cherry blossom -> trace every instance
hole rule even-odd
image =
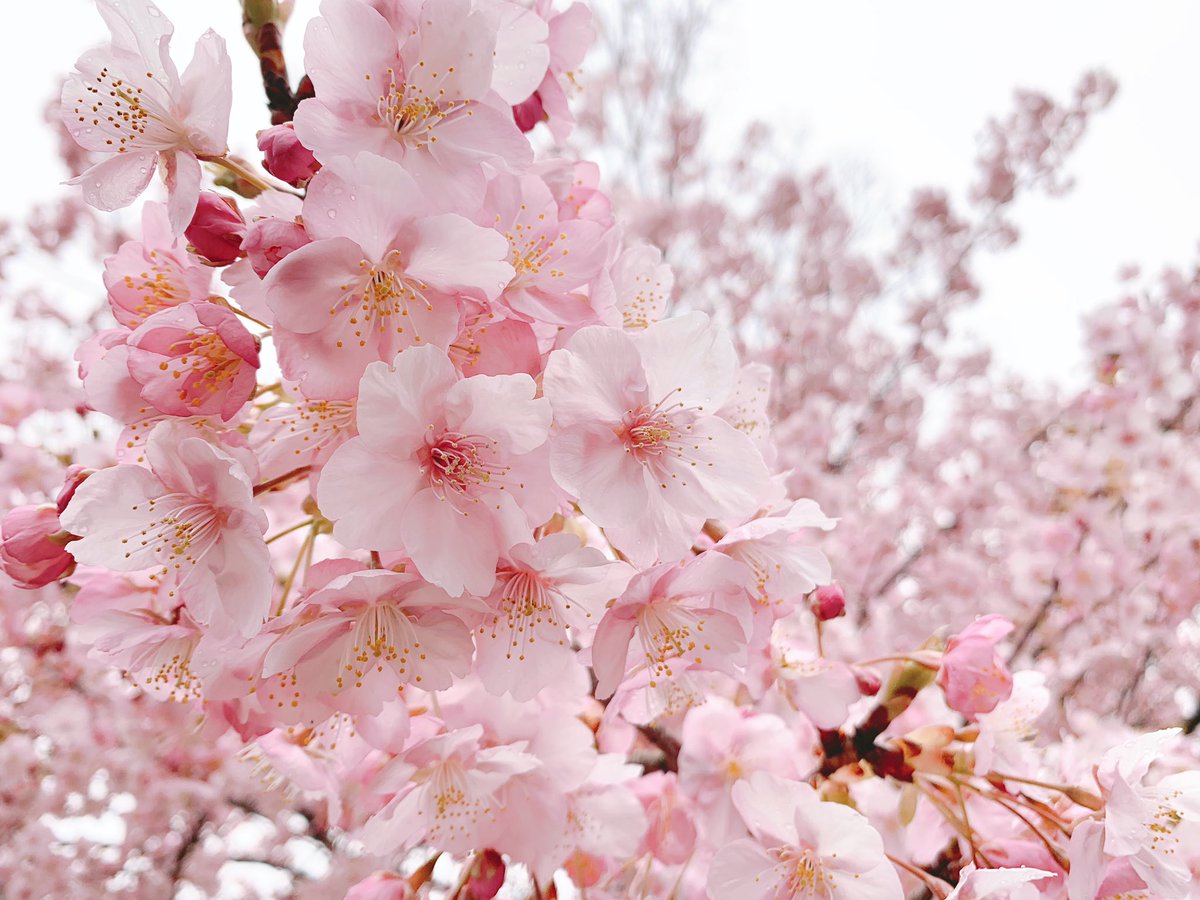
[[[263,537],[267,518],[254,503],[250,481],[241,465],[231,456],[180,424],[162,423],[154,429],[145,448],[149,467],[121,465],[96,472],[79,486],[62,515],[63,528],[81,537],[72,543],[72,553],[79,562],[106,566],[122,573],[151,570],[157,582],[174,585],[183,594],[195,619],[221,633],[256,634],[266,616],[272,576]]]
[[[179,416],[217,415],[226,420],[232,419],[254,392],[259,361],[258,342],[230,310],[211,303],[187,303],[163,310],[147,318],[127,339],[126,363],[130,374],[139,385],[141,398],[163,414]]]
[[[737,840],[723,847],[713,859],[708,881],[709,897],[737,896],[746,898],[821,897],[869,900],[882,897],[891,900],[904,896],[895,871],[884,855],[882,841],[866,819],[846,806],[821,801],[810,785],[759,772],[734,786],[733,801],[754,838]]]
[[[490,692],[511,694],[515,700],[527,700],[562,677],[574,660],[568,628],[584,631],[596,626],[608,601],[621,594],[633,571],[626,565],[609,561],[598,549],[580,546],[579,539],[570,533],[548,534],[533,544],[519,544],[505,551],[498,567],[496,585],[485,601],[493,609],[476,629],[477,671]]]
[[[727,398],[735,367],[732,345],[703,314],[695,313],[658,323],[635,336],[599,326],[582,329],[550,357],[543,382],[559,431],[551,447],[555,479],[577,497],[585,514],[608,532],[617,547],[638,565],[681,557],[705,518],[746,517],[769,495],[768,474],[760,454],[747,437],[713,414]],[[674,352],[678,346],[689,346],[707,361],[703,368],[680,366]]]
[[[296,113],[296,135],[326,166],[336,157],[366,151],[404,164],[405,169],[419,180],[443,181],[445,191],[461,203],[482,197],[484,185],[483,163],[503,168],[528,166],[532,153],[498,94],[492,92],[493,62],[499,23],[482,10],[472,11],[468,0],[428,0],[411,11],[410,27],[399,32],[382,15],[360,0],[323,0],[320,17],[311,22],[305,36],[306,59],[317,97],[303,102]]]
[[[285,374],[296,379],[314,396],[339,396],[351,391],[370,361],[389,361],[403,348],[425,343],[445,349],[459,329],[458,294],[489,300],[510,280],[512,269],[505,260],[508,244],[498,235],[446,210],[442,198],[430,201],[409,172],[396,163],[366,153],[329,162],[313,180],[304,203],[305,230],[313,241],[293,250],[271,269],[266,279],[267,301],[277,318],[280,362]]]
[[[544,451],[550,418],[547,400],[535,397],[535,386],[529,375],[475,376],[461,380],[447,356],[434,347],[417,347],[402,352],[391,366],[373,362],[363,376],[357,408],[358,435],[339,447],[324,465],[317,497],[325,514],[335,522],[334,535],[348,546],[382,550],[404,550],[425,578],[455,596],[467,591],[479,596],[488,594],[495,580],[498,557],[554,511],[555,498],[548,480]],[[376,487],[383,478],[390,490],[381,498]]]
[[[230,64],[223,39],[210,30],[200,37],[192,61],[181,76],[168,52],[173,25],[150,0],[122,3],[117,0],[97,0],[97,6],[112,34],[108,46],[83,54],[76,63],[76,70],[65,82],[62,95],[62,118],[71,135],[85,150],[111,155],[71,181],[82,186],[86,201],[101,210],[112,210],[127,206],[143,192],[161,161],[170,195],[169,216],[174,234],[181,234],[193,217],[202,177],[199,159],[225,154],[232,93]]]

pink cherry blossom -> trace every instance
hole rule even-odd
[[[484,300],[492,299],[512,277],[512,268],[505,260],[509,246],[501,236],[446,210],[436,190],[442,180],[425,180],[436,200],[428,200],[411,174],[395,162],[364,153],[352,159],[331,160],[311,182],[304,204],[305,229],[312,242],[291,251],[266,276],[267,301],[276,316],[280,363],[286,377],[297,379],[312,396],[344,396],[352,391],[369,362],[390,360],[402,349],[423,343],[446,349],[459,329],[458,293]]]
[[[687,711],[681,734],[682,749],[679,760],[679,787],[703,811],[706,839],[717,848],[731,840],[745,836],[745,828],[734,806],[731,791],[736,783],[758,772],[768,772],[781,778],[796,779],[807,777],[817,765],[815,731],[805,735],[798,734],[781,718],[768,714],[756,714],[715,696],[703,705]]]
[[[946,900],[1037,900],[1041,895],[1035,882],[1053,877],[1054,873],[1034,868],[1012,868],[976,869],[972,863],[962,869],[958,885]]]
[[[202,301],[208,297],[212,272],[195,261],[171,232],[165,207],[156,203],[145,203],[142,217],[143,240],[124,242],[116,253],[105,260],[104,279],[111,311],[121,325],[133,329],[153,313],[190,301]]]
[[[319,468],[339,446],[355,434],[355,399],[312,400],[300,398],[293,402],[274,405],[254,422],[249,437],[258,459],[260,475],[265,480],[278,477],[304,466]]]
[[[335,522],[334,535],[347,546],[383,550],[404,550],[425,578],[455,596],[465,591],[486,597],[495,581],[498,558],[554,512],[555,498],[549,481],[544,448],[551,417],[547,400],[535,397],[535,385],[529,375],[475,376],[461,380],[446,354],[433,347],[413,347],[399,355],[392,366],[373,362],[363,375],[357,409],[359,435],[339,447],[324,466],[317,494],[323,513]]]
[[[175,586],[185,598],[193,618],[217,633],[251,635],[259,631],[270,600],[272,575],[263,535],[268,522],[254,501],[250,481],[239,462],[180,423],[158,424],[145,447],[149,468],[125,464],[93,473],[78,489],[61,517],[63,526],[81,539],[72,543],[72,553],[79,562],[126,572],[149,570],[158,582]]]
[[[258,341],[229,309],[208,302],[183,304],[163,310],[147,318],[128,338],[127,366],[130,374],[139,385],[141,397],[160,412],[175,416],[216,415],[227,421],[233,418],[254,393],[259,364]]]
[[[974,744],[976,773],[983,774],[991,771],[1021,775],[1036,769],[1038,750],[1032,743],[1038,732],[1037,723],[1050,701],[1050,693],[1045,686],[1045,677],[1040,673],[1026,670],[1014,673],[1012,694],[989,712],[978,715],[979,735]]]
[[[843,804],[823,802],[809,785],[760,772],[734,786],[733,801],[754,838],[737,840],[721,848],[712,861],[708,878],[708,893],[711,898],[736,897],[753,900],[783,897],[825,897],[833,900],[897,900],[904,896],[896,872],[885,856],[881,838],[863,816]]]
[[[73,138],[86,150],[111,155],[71,181],[83,186],[86,202],[104,211],[128,206],[149,184],[157,164],[162,162],[169,191],[170,224],[175,234],[181,234],[193,217],[201,181],[200,158],[222,155],[226,150],[229,113],[232,100],[231,70],[223,39],[210,30],[201,35],[191,62],[181,77],[168,53],[173,26],[150,0],[137,3],[97,0],[97,5],[112,35],[108,46],[86,53],[76,61],[76,70],[65,82],[62,95],[62,119]]]
[[[1193,770],[1167,775],[1156,781],[1148,781],[1147,776],[1156,757],[1179,732],[1175,729],[1168,729],[1137,736],[1107,753],[1098,765],[1097,780],[1107,795],[1103,852],[1109,857],[1128,858],[1133,869],[1155,896],[1166,898],[1187,896],[1192,877],[1188,856],[1200,845],[1200,771]]]
[[[403,689],[410,685],[427,690],[444,690],[469,670],[471,649],[469,632],[464,622],[444,610],[453,605],[445,593],[412,574],[370,569],[336,577],[273,625],[275,637],[264,658],[260,702],[283,722],[320,722],[334,710],[354,715],[379,715],[385,704],[403,703]]]
[[[499,810],[494,794],[511,778],[539,767],[539,760],[523,751],[523,743],[481,749],[482,726],[474,725],[422,742],[399,757],[381,774],[377,788],[395,790],[395,796],[367,823],[360,836],[367,848],[375,853],[394,852],[424,842],[452,852],[464,852],[490,844]]]
[[[598,623],[606,602],[620,595],[633,572],[626,564],[610,562],[599,550],[581,546],[577,536],[561,533],[544,536],[534,544],[518,544],[505,552],[497,570],[497,584],[486,601],[493,610],[476,629],[477,670],[488,690],[524,701],[562,678],[574,659],[568,628],[586,630]]]
[[[597,680],[596,696],[601,699],[611,696],[626,677],[645,670],[650,688],[667,687],[672,680],[688,671],[709,670],[733,673],[744,660],[747,637],[743,624],[748,616],[739,614],[748,606],[741,584],[741,567],[720,554],[707,554],[682,565],[663,564],[637,574],[598,625],[592,648],[592,664]]]
[[[320,17],[311,22],[305,36],[306,67],[316,89],[316,98],[303,101],[295,116],[296,135],[327,167],[334,158],[365,151],[399,162],[419,181],[437,181],[461,203],[477,203],[484,190],[484,163],[500,169],[527,166],[531,159],[529,144],[513,124],[509,110],[491,88],[498,22],[483,10],[473,11],[468,0],[425,0],[408,30],[398,31],[378,12],[358,0],[323,0]]]
[[[704,314],[693,313],[653,325],[634,337],[599,325],[579,330],[564,348],[551,354],[543,381],[559,431],[551,447],[555,480],[579,499],[581,509],[607,532],[618,548],[638,565],[682,557],[705,518],[746,517],[753,513],[771,490],[762,456],[746,436],[713,414],[727,398],[735,368],[732,346]],[[685,345],[706,362],[702,367],[683,364],[676,350]]]
[[[1012,676],[994,649],[996,644],[1012,631],[1013,623],[1002,616],[989,615],[981,617],[949,640],[938,676],[938,682],[946,693],[947,701],[952,708],[970,718],[992,711],[998,703],[1008,698],[1012,691]]]
[[[568,137],[575,122],[569,103],[569,91],[576,87],[575,74],[595,36],[591,11],[581,2],[572,3],[566,10],[552,12],[550,0],[537,0],[534,7],[538,14],[546,18],[548,26],[549,63],[544,76],[534,92],[514,106],[514,116],[524,132],[529,130],[540,121],[545,121],[556,141],[562,142]]]
[[[250,222],[241,246],[247,255],[255,273],[260,278],[265,278],[274,266],[292,252],[310,243],[311,239],[303,225],[295,221],[269,216],[259,218]]]
[[[598,316],[580,290],[598,275],[609,254],[606,228],[598,223],[577,219],[559,221],[557,204],[548,187],[535,175],[514,176],[499,174],[490,181],[483,209],[475,221],[493,228],[506,238],[509,248],[508,260],[515,274],[496,301],[519,318],[528,321],[578,326],[598,322]]]
[[[346,893],[344,900],[410,900],[415,896],[407,880],[398,874],[391,872],[376,872],[353,885]]]
[[[822,552],[804,542],[805,529],[814,528],[830,531],[836,524],[836,520],[826,517],[813,500],[798,500],[782,515],[774,515],[755,519],[729,531],[714,546],[714,550],[725,554],[745,565],[749,573],[746,587],[762,606],[778,616],[792,610],[798,599],[832,578],[828,561]]]

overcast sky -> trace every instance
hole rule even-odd
[[[1066,198],[1025,202],[1015,216],[1023,231],[1021,246],[989,260],[981,269],[987,296],[968,324],[991,343],[1004,363],[1024,374],[1060,378],[1079,368],[1080,314],[1117,294],[1114,272],[1125,262],[1139,262],[1148,271],[1192,261],[1200,232],[1200,55],[1193,50],[1200,33],[1200,4],[1184,0],[1136,4],[1114,0],[1014,0],[1002,5],[943,0],[843,0],[839,3],[727,0],[719,9],[708,44],[699,55],[698,101],[716,108],[732,134],[753,118],[763,118],[803,140],[799,152],[807,163],[840,157],[869,172],[879,196],[899,206],[910,188],[924,183],[961,187],[970,179],[976,136],[987,116],[1006,112],[1014,86],[1034,87],[1064,97],[1083,70],[1101,65],[1111,70],[1121,84],[1115,104],[1099,118],[1070,165],[1078,186]],[[103,39],[103,27],[89,0],[8,1],[0,41],[0,76],[6,86],[5,183],[0,215],[17,216],[30,202],[52,196],[64,174],[53,162],[53,145],[40,123],[41,106],[82,49]],[[210,25],[228,39],[237,83],[252,87],[236,98],[231,148],[248,154],[262,119],[254,60],[241,39],[238,0],[158,0],[176,25],[175,55],[182,69],[196,37]],[[303,22],[316,11],[317,0],[299,0],[289,40],[296,69]]]

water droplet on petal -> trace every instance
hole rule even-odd
[[[330,219],[335,219],[337,214],[336,210],[332,209],[327,210],[327,214]]]

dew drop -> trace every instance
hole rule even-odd
[[[327,216],[331,219],[335,219],[337,214],[336,209],[328,209],[327,212]]]

